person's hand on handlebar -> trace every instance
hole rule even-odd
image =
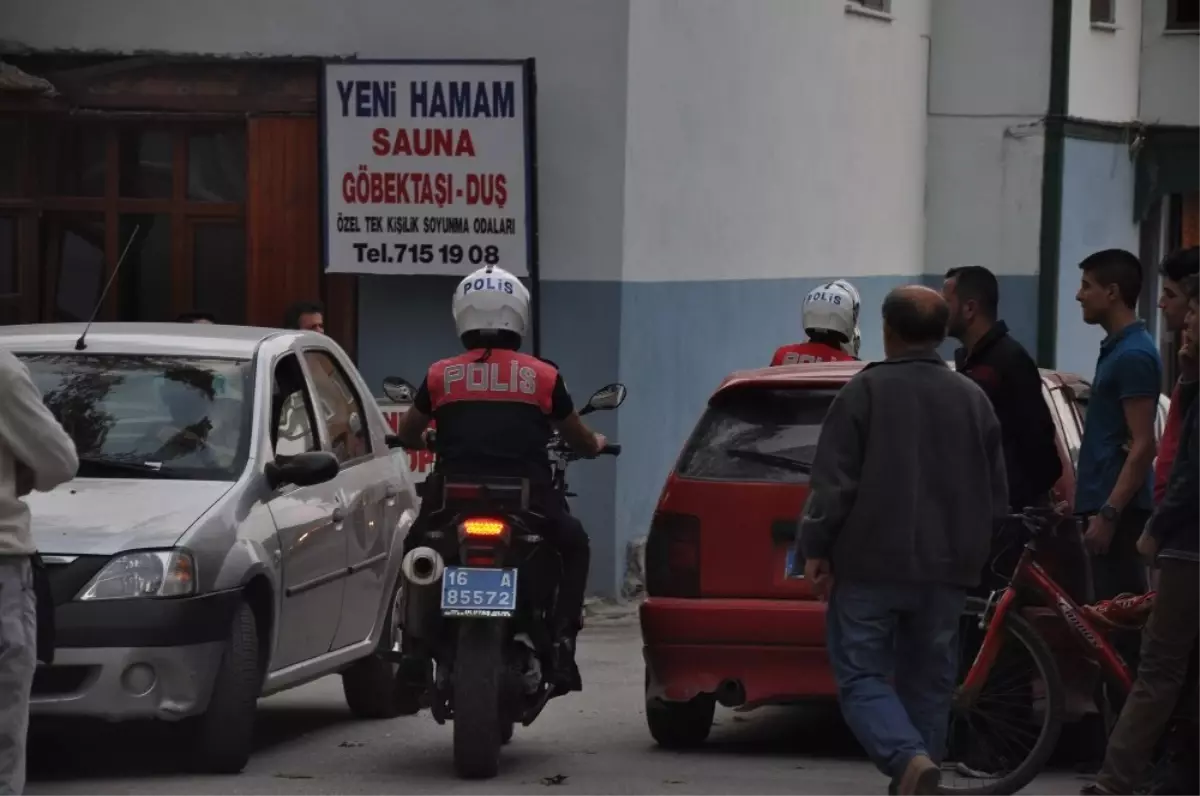
[[[594,432],[594,450],[591,456],[597,456],[607,447],[608,443],[607,438],[602,434],[598,432]]]

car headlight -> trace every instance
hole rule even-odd
[[[120,555],[111,560],[92,579],[76,598],[81,601],[90,601],[147,597],[179,597],[193,595],[196,590],[194,561],[190,553],[180,550],[134,552]]]

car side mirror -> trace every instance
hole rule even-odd
[[[412,403],[416,394],[416,389],[406,380],[400,377],[394,376],[389,376],[384,378],[382,386],[384,394],[387,398],[397,403],[406,404]]]
[[[271,488],[276,489],[286,484],[293,484],[297,486],[310,486],[330,481],[338,474],[340,467],[338,460],[332,453],[321,451],[302,453],[290,456],[280,456],[265,465],[265,474]]]
[[[620,383],[613,383],[595,392],[589,399],[584,409],[580,414],[585,414],[596,411],[617,409],[624,401],[627,393],[626,387]]]

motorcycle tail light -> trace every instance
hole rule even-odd
[[[460,525],[460,537],[467,538],[497,538],[502,536],[507,532],[508,526],[504,521],[492,518],[467,518]]]

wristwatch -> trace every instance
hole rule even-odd
[[[1115,522],[1118,518],[1120,513],[1118,509],[1111,505],[1106,503],[1100,509],[1098,513],[1106,522]]]

